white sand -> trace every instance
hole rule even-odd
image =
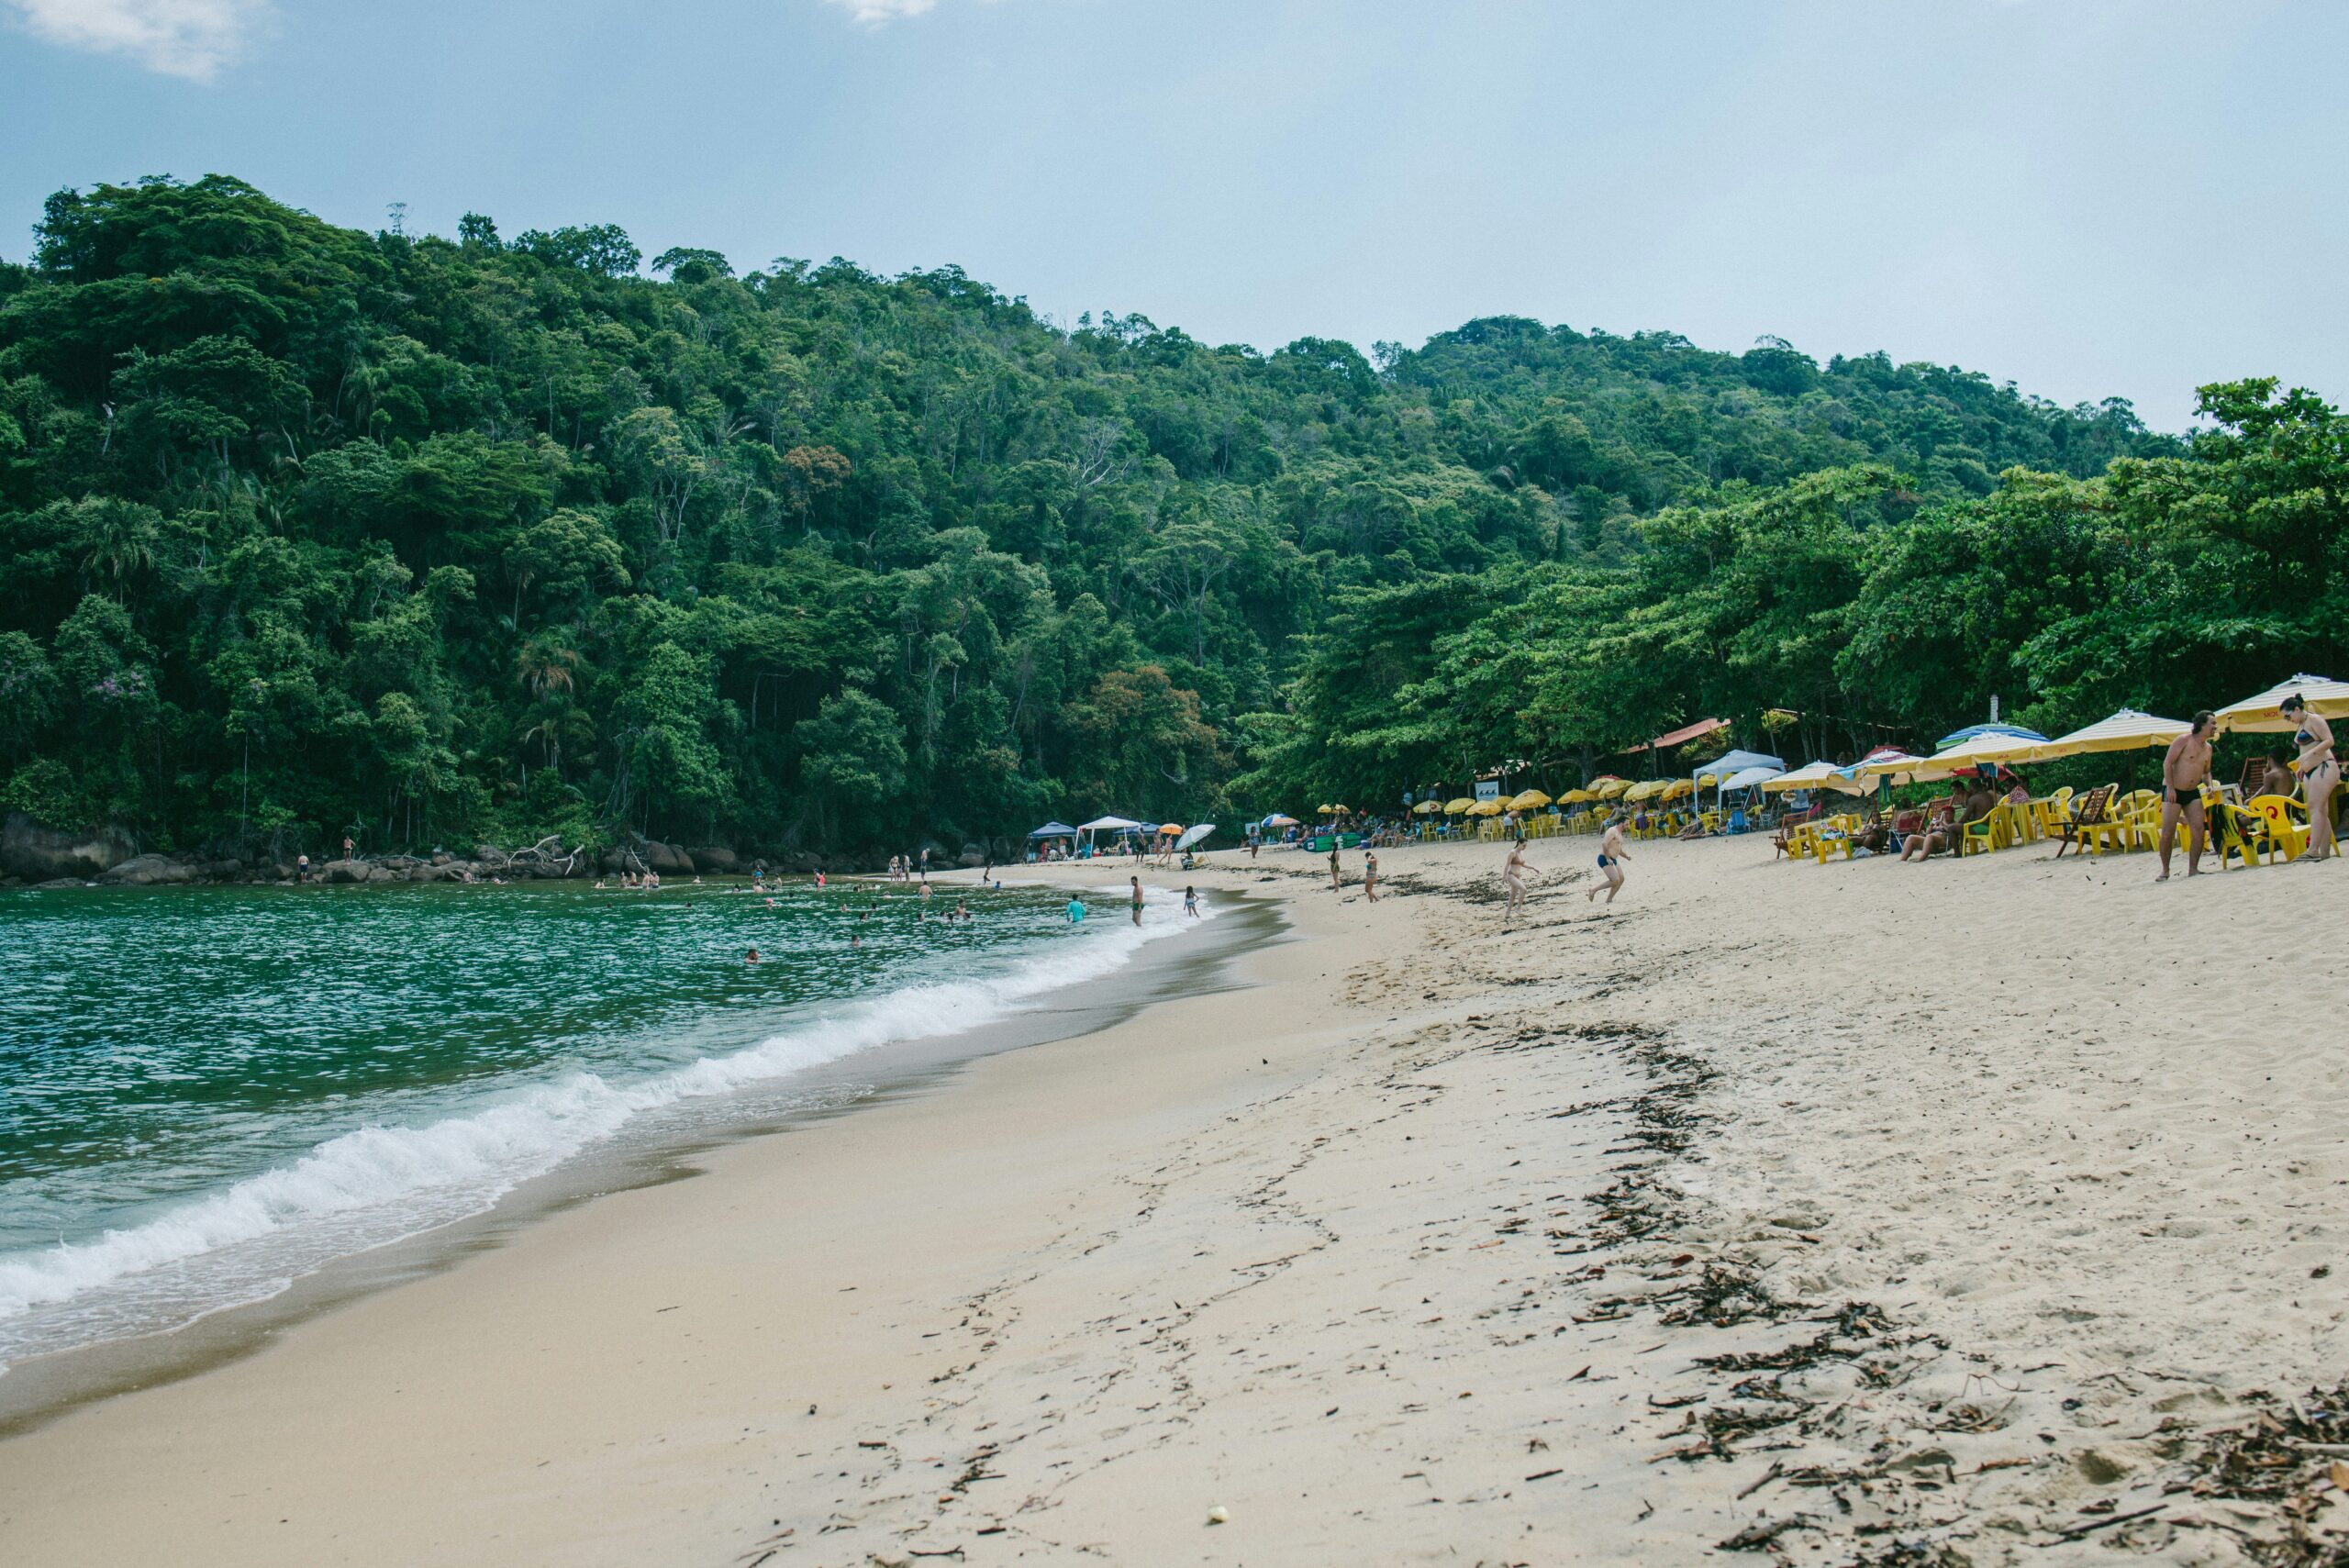
[[[1513,930],[1491,897],[1500,849],[1383,851],[1395,896],[1372,907],[1293,852],[1184,879],[1288,898],[1304,936],[1248,961],[1254,987],[1163,1006],[1103,1034],[981,1061],[930,1092],[709,1156],[704,1178],[596,1199],[450,1270],[301,1323],[245,1361],[78,1411],[0,1447],[0,1562],[33,1563],[718,1563],[1011,1562],[1685,1562],[1759,1520],[1809,1519],[1775,1544],[1795,1559],[1841,1562],[1951,1541],[1974,1562],[2241,1561],[2241,1532],[2274,1532],[2273,1511],[2165,1490],[2202,1429],[2238,1415],[2251,1389],[2294,1393],[2343,1373],[2338,1229],[2349,1078],[2329,1018],[2342,925],[2329,866],[2244,871],[2154,887],[2149,856],[2051,864],[2041,849],[1931,864],[1770,865],[1766,840],[1634,847],[1629,891],[1604,915],[1585,905],[1586,843],[1536,845],[1548,875]],[[1817,1366],[1713,1370],[1697,1358],[1776,1351],[1826,1335]],[[2162,1513],[2065,1540],[2057,1533],[2158,1506]]]

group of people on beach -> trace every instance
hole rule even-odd
[[[1601,877],[1586,893],[1586,903],[1596,900],[1601,890],[1606,893],[1606,903],[1610,905],[1626,883],[1623,864],[1629,858],[1624,847],[1624,817],[1620,814],[1610,817],[1603,828],[1597,855],[1597,866]],[[1533,872],[1527,855],[1528,840],[1521,836],[1513,838],[1500,873],[1506,893],[1505,916],[1513,916],[1527,901],[1527,881]]]
[[[2289,795],[2296,783],[2302,793],[2310,830],[2308,847],[2296,862],[2322,862],[2338,854],[2331,801],[2342,780],[2330,722],[2308,709],[2304,698],[2294,693],[2278,704],[2279,714],[2298,726],[2292,741],[2298,750],[2288,765],[2280,754],[2265,759],[2255,795]],[[2173,850],[2181,824],[2188,833],[2188,876],[2198,875],[2208,836],[2203,791],[2211,781],[2216,716],[2207,710],[2196,714],[2190,730],[2172,741],[2164,757],[2158,883],[2169,880]]]
[[[2309,848],[2295,861],[2321,862],[2339,853],[2332,818],[2332,798],[2341,782],[2341,770],[2329,721],[2308,710],[2304,699],[2294,694],[2279,703],[2279,713],[2298,726],[2293,740],[2298,753],[2254,758],[2243,782],[2245,797],[2300,795],[2307,808]],[[2206,795],[2213,784],[2216,714],[2206,710],[2196,713],[2188,730],[2168,743],[2162,764],[2156,884],[2170,880],[2175,850],[2182,834],[2188,845],[2188,876],[2198,875],[2210,836]],[[1901,861],[1912,863],[1956,850],[1967,827],[1982,822],[2002,803],[2024,806],[2032,799],[2024,780],[2006,768],[1995,766],[1992,778],[1961,776],[1951,780],[1948,801],[1919,828],[1906,832],[1899,845]],[[1859,831],[1854,843],[1872,851],[1888,848],[1892,831],[1879,819]]]

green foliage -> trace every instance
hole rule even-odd
[[[0,740],[11,799],[70,827],[110,816],[161,841],[320,841],[357,824],[371,846],[629,832],[841,851],[1017,835],[1047,813],[1191,819],[1339,796],[1362,805],[1514,757],[1585,764],[1680,718],[1788,706],[1862,737],[1967,715],[1993,690],[2053,716],[2323,661],[2339,618],[2339,430],[2332,409],[2265,383],[2212,390],[2210,429],[2188,445],[2144,432],[2123,403],[2062,410],[1960,371],[1867,357],[1819,362],[1773,340],[1740,356],[1504,317],[1473,322],[1412,350],[1304,339],[1267,354],[1110,314],[1062,329],[952,267],[880,279],[841,261],[735,272],[718,252],[681,246],[651,262],[610,225],[501,237],[474,213],[451,240],[340,229],[221,175],[61,193],[49,201],[28,266],[0,268]]]

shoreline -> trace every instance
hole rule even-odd
[[[2076,864],[2019,851],[1964,862],[1771,865],[1765,841],[1641,846],[1616,908],[1591,910],[1579,845],[1537,845],[1533,903],[1504,922],[1490,845],[1383,851],[1391,898],[1330,897],[1313,861],[1223,864],[1189,880],[1280,897],[1297,938],[1238,960],[1251,988],[1162,1001],[1104,1030],[971,1062],[934,1092],[711,1153],[705,1180],[629,1191],[551,1216],[493,1252],[300,1323],[234,1365],[76,1410],[0,1449],[0,1540],[31,1562],[965,1562],[1679,1561],[1732,1543],[1900,1563],[2083,1562],[2121,1549],[2194,1562],[2243,1562],[2242,1540],[2332,1526],[2231,1485],[2207,1455],[2261,1400],[2340,1376],[2349,1305],[2333,1275],[2349,1067],[2329,1060],[2323,997],[2231,988],[2193,962],[2214,925],[2245,951],[2271,951],[2299,918],[2259,873],[2154,888],[2143,856]],[[2076,959],[2033,935],[2094,921],[2098,951]]]
[[[175,1327],[30,1355],[0,1368],[0,1440],[20,1435],[79,1407],[191,1377],[250,1354],[284,1329],[384,1289],[455,1266],[471,1253],[508,1244],[545,1216],[620,1191],[685,1180],[701,1173],[700,1159],[731,1143],[773,1136],[904,1095],[934,1092],[961,1067],[982,1057],[1094,1032],[1176,991],[1220,988],[1235,949],[1263,936],[1273,913],[1259,901],[1236,899],[1197,935],[1205,945],[1149,943],[1125,965],[1085,984],[1081,998],[1050,993],[1037,1005],[967,1029],[896,1040],[800,1070],[775,1083],[666,1107],[653,1126],[627,1130],[497,1196],[480,1211],[336,1259],[293,1278],[269,1296],[221,1305]],[[780,1093],[793,1102],[779,1107],[763,1105]]]

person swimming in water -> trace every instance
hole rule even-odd
[[[1068,922],[1073,925],[1082,923],[1086,917],[1087,911],[1085,906],[1078,896],[1073,895],[1066,908]]]
[[[745,961],[747,964],[756,965],[762,962],[758,948],[752,947],[748,951]]]
[[[1137,928],[1141,924],[1144,897],[1142,887],[1137,876],[1130,878],[1132,922]]]

